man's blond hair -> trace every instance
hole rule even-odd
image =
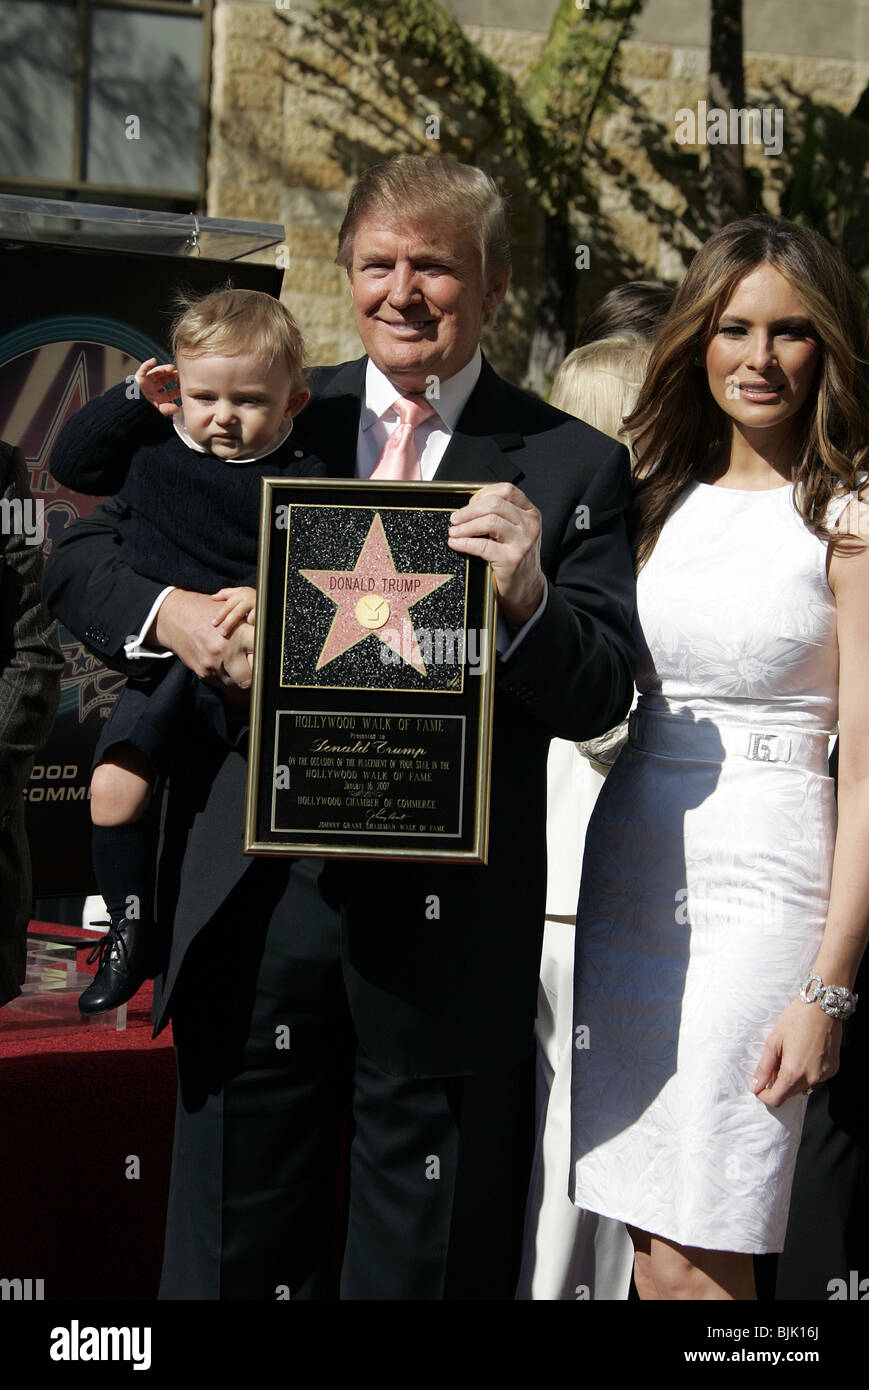
[[[480,256],[483,285],[487,286],[489,276],[509,275],[511,266],[507,202],[492,179],[480,169],[442,156],[421,156],[401,154],[370,168],[359,178],[351,191],[345,216],[339,233],[336,263],[349,270],[352,262],[355,235],[363,220],[392,220],[401,224],[435,229],[447,225],[466,229]]]
[[[182,353],[192,357],[213,354],[223,356],[255,356],[268,367],[277,359],[283,359],[292,384],[301,383],[304,376],[305,350],[303,337],[292,315],[280,301],[265,293],[226,285],[199,298],[182,293],[176,297],[178,312],[171,328],[171,346],[173,361]]]

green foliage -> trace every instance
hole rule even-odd
[[[597,111],[609,109],[621,42],[627,38],[646,0],[591,0],[588,10],[578,8],[574,0],[561,0],[552,23],[542,58],[527,80],[522,91],[529,110],[547,134],[555,158],[552,170],[556,200],[562,201],[570,196],[584,156],[592,119]]]
[[[528,187],[550,216],[564,216],[568,202],[582,190],[582,165],[590,124],[596,110],[601,108],[615,73],[619,46],[646,0],[590,0],[590,9],[578,8],[575,0],[560,0],[541,60],[531,71],[522,87],[472,43],[456,20],[435,0],[380,0],[376,8],[356,0],[320,0],[325,14],[353,46],[371,53],[400,53],[421,59],[443,71],[452,92],[488,123],[501,148],[516,160]]]
[[[515,82],[472,43],[456,20],[435,0],[382,0],[375,9],[357,0],[320,0],[326,15],[354,46],[372,53],[399,53],[414,56],[442,69],[453,91],[494,127],[505,150],[514,156],[534,187],[538,188],[534,172],[545,160],[544,142],[519,93]]]
[[[869,159],[869,108],[866,90],[854,113],[847,115],[832,107],[807,104],[803,141],[794,158],[792,176],[782,198],[782,214],[821,231],[836,245],[869,285],[869,214],[865,193],[865,175]]]

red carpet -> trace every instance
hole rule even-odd
[[[152,1041],[150,1014],[152,988],[148,984],[128,1006],[127,1029],[122,1032],[103,1027],[66,1028],[56,1036],[31,1038],[4,1027],[4,1011],[0,1009],[0,1172],[4,1181],[0,1223],[0,1279],[43,1279],[45,1299],[151,1299],[156,1296],[162,1248],[175,1098],[175,1071],[170,1028]],[[52,928],[68,936],[79,935],[73,928]],[[80,954],[78,968],[93,970]]]

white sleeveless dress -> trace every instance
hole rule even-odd
[[[835,602],[826,577],[826,546],[806,528],[793,505],[790,485],[755,493],[693,483],[671,514],[638,581],[640,640],[639,699],[628,744],[604,784],[587,832],[577,924],[574,1010],[571,1194],[575,1204],[687,1245],[752,1253],[782,1249],[792,1180],[806,1100],[800,1095],[770,1110],[749,1089],[766,1040],[780,1012],[794,1000],[818,950],[825,923],[836,821],[833,781],[826,773],[830,738],[837,730],[838,655]],[[847,494],[830,506],[830,525],[849,501]]]

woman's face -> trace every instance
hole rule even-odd
[[[712,337],[706,349],[705,363],[709,388],[715,402],[747,439],[759,447],[767,447],[787,438],[793,419],[812,392],[820,353],[820,341],[810,322],[807,310],[789,281],[771,264],[763,263],[740,280],[713,327]]]

